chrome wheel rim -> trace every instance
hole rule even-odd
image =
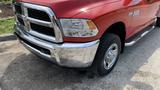
[[[114,44],[111,44],[107,51],[106,51],[104,59],[104,68],[108,70],[108,69],[112,68],[112,67],[116,61],[118,54],[118,46],[115,42]]]

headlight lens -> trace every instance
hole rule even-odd
[[[64,35],[64,36],[69,37],[89,37],[96,36],[98,32],[98,30],[96,26],[91,20],[79,19],[62,19],[60,20]]]

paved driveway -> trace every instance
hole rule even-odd
[[[132,47],[128,47],[126,48],[124,53],[120,56],[120,59],[114,70],[107,76],[103,77],[99,77],[89,78],[87,74],[81,74],[76,71],[72,69],[66,69],[58,67],[47,61],[38,58],[32,54],[30,53],[25,49],[16,41],[12,41],[0,42],[0,86],[2,90],[160,90],[160,34],[160,29],[156,29],[153,31],[133,46]]]

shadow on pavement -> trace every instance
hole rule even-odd
[[[10,36],[0,36],[0,42],[7,41],[16,40],[16,36],[12,35],[8,35]]]

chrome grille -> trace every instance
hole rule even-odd
[[[50,41],[55,42],[62,42],[62,35],[60,30],[56,22],[57,20],[54,13],[53,12],[49,7],[42,6],[33,4],[25,3],[19,3],[15,2],[13,5],[13,10],[14,8],[17,24],[17,26],[24,27],[24,28],[23,32],[27,32],[26,33],[36,37],[41,38],[41,39]]]

